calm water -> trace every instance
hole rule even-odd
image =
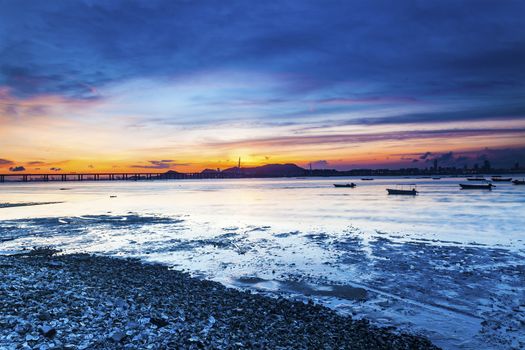
[[[0,184],[0,203],[61,202],[54,204],[0,208],[0,250],[5,253],[38,245],[52,245],[71,252],[84,251],[115,255],[136,256],[149,260],[162,262],[235,287],[256,289],[269,293],[283,293],[295,297],[310,295],[341,312],[369,318],[379,325],[394,325],[404,330],[424,334],[445,348],[518,348],[525,339],[519,311],[525,312],[525,187],[501,183],[492,191],[461,191],[457,185],[465,179],[444,178],[440,180],[380,178],[373,181],[338,178],[309,178],[305,179],[265,179],[128,182],[11,183]],[[420,193],[417,197],[387,196],[385,189],[398,183],[417,183]],[[332,183],[357,182],[357,188],[333,188]]]

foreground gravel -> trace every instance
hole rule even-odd
[[[427,339],[409,335],[397,335],[390,330],[373,327],[364,320],[358,321],[339,315],[323,306],[267,297],[227,288],[216,282],[195,279],[184,273],[159,265],[141,263],[137,260],[102,257],[81,254],[57,256],[45,251],[33,251],[27,254],[12,256],[0,256],[0,349],[235,349],[239,348],[286,349],[437,349]]]

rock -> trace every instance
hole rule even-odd
[[[151,319],[150,317],[150,323],[151,323],[160,328],[169,325],[169,322],[166,320],[165,319],[152,317]]]
[[[113,341],[118,343],[122,341],[126,338],[126,334],[123,332],[119,330],[115,330],[110,336],[110,337]]]
[[[38,319],[42,321],[47,321],[51,319],[51,315],[46,311],[43,311],[38,314]]]
[[[203,344],[202,340],[198,337],[197,336],[193,336],[188,339],[189,342],[197,345],[198,346],[202,346]]]
[[[64,264],[62,262],[56,261],[51,260],[51,261],[48,262],[48,265],[49,267],[57,269],[63,267]]]
[[[28,333],[25,337],[25,340],[28,341],[34,341],[39,339],[39,337],[35,335],[29,334]]]
[[[30,329],[31,327],[27,324],[18,324],[15,328],[15,332],[16,332],[21,335],[23,335],[27,333]]]
[[[131,322],[126,323],[126,328],[130,329],[134,329],[138,327],[139,327],[139,323],[133,321],[129,321]]]
[[[39,327],[39,332],[44,336],[48,338],[53,338],[56,334],[57,332],[55,328],[51,326],[47,325],[42,325],[44,326]]]

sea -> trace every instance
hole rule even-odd
[[[467,182],[465,178],[444,176],[439,179],[382,177],[367,181],[356,178],[310,178],[234,179],[20,183],[0,183],[0,254],[12,254],[35,247],[50,246],[68,253],[82,253],[139,258],[146,262],[158,262],[189,273],[196,277],[218,281],[230,287],[301,300],[309,298],[356,319],[365,318],[377,326],[393,327],[396,331],[426,336],[443,349],[519,349],[525,347],[525,187],[501,182],[491,190],[461,190],[459,184]],[[388,196],[386,189],[403,186],[417,185],[418,196]],[[335,188],[333,184],[356,183],[356,188]]]

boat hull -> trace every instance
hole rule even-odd
[[[388,194],[391,195],[409,195],[413,196],[417,195],[418,192],[415,189],[411,190],[407,190],[391,189],[387,189]]]
[[[494,185],[490,184],[483,185],[481,184],[477,185],[471,184],[460,184],[461,189],[480,189],[491,190]]]
[[[339,188],[353,188],[357,186],[353,183],[349,184],[333,184],[334,187]]]
[[[525,185],[525,180],[516,180],[512,181],[513,184],[516,185]]]

